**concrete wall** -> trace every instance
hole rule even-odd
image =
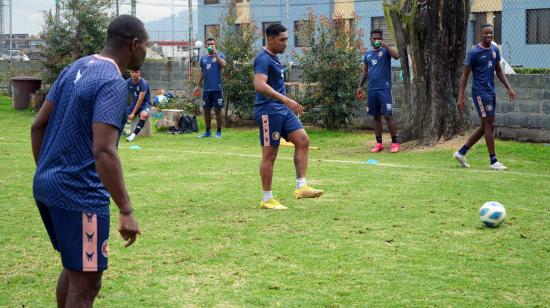
[[[161,89],[168,90],[173,92],[188,89],[185,85],[188,81],[188,67],[186,63],[179,61],[145,61],[141,68],[142,76],[147,82],[152,92],[152,96],[155,97],[154,89]]]

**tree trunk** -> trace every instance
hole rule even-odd
[[[166,128],[173,126],[178,127],[179,125],[180,120],[183,114],[183,110],[177,109],[165,109],[167,110],[162,110],[162,118],[158,120],[157,125],[157,129]]]
[[[468,113],[459,111],[456,103],[460,78],[463,70],[463,62],[466,50],[466,39],[470,2],[469,0],[386,0],[384,6],[385,15],[393,35],[396,41],[400,56],[404,79],[405,98],[402,108],[402,112],[400,136],[403,141],[415,140],[421,145],[429,145],[435,143],[442,137],[446,140],[450,139],[468,129],[470,125]]]

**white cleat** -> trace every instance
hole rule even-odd
[[[467,162],[465,155],[460,154],[458,151],[456,152],[455,152],[453,156],[459,163],[463,168],[470,168],[470,166]]]
[[[132,133],[131,135],[126,138],[127,143],[128,142],[132,142],[135,138],[136,137],[135,133]]]
[[[497,162],[489,166],[493,170],[507,170],[507,167],[501,163],[497,161]]]

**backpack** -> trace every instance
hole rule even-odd
[[[183,115],[180,120],[179,125],[179,127],[182,133],[189,133],[198,132],[198,125],[197,121],[196,116]]]

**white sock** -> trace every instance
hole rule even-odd
[[[262,200],[263,202],[267,201],[274,198],[273,197],[272,191],[263,191],[263,200]]]
[[[307,185],[307,183],[306,178],[300,178],[296,180],[296,189],[298,189],[302,188],[302,187]]]

